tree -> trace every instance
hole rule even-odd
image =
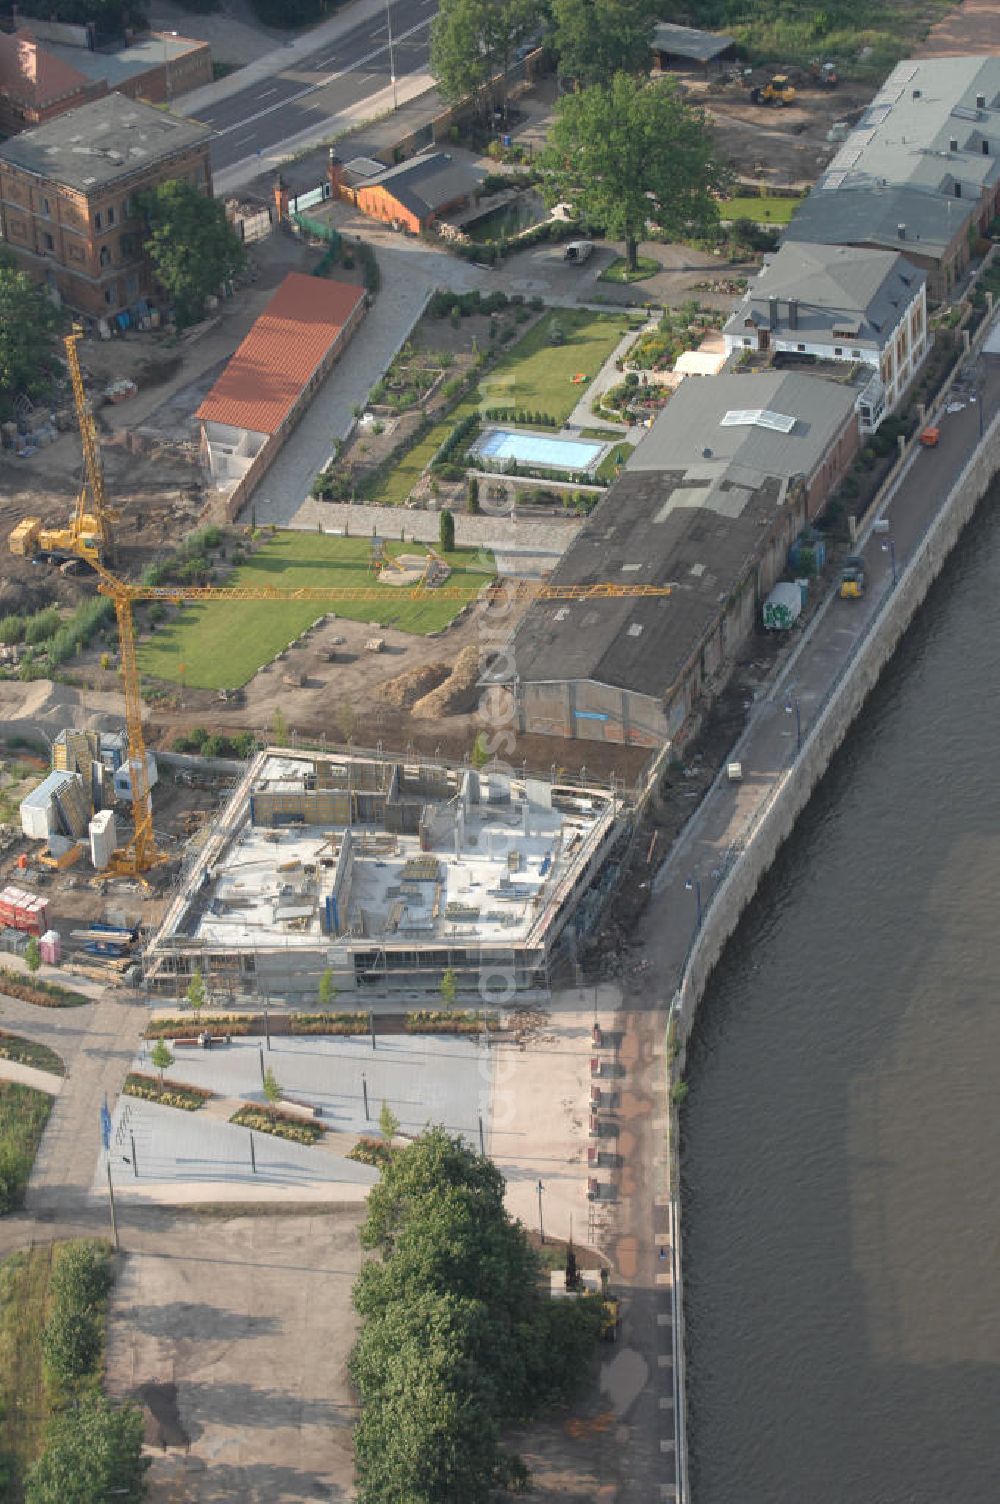
[[[32,936],[28,941],[25,951],[25,960],[29,970],[33,974],[37,973],[41,965],[41,955],[39,943],[36,937]]]
[[[241,269],[246,259],[243,247],[227,220],[223,203],[205,195],[188,182],[170,180],[139,196],[139,206],[147,221],[147,249],[157,278],[173,301],[179,328],[196,322],[204,315],[206,300]]]
[[[394,1113],[387,1102],[383,1101],[380,1111],[379,1120],[380,1131],[387,1143],[391,1143],[399,1131],[400,1123],[398,1118]]]
[[[472,748],[471,757],[472,766],[477,770],[485,767],[489,760],[489,754],[487,744],[487,739],[484,732],[479,732],[476,737]]]
[[[470,514],[476,514],[480,512],[479,495],[479,482],[477,476],[469,476],[467,486],[467,509]]]
[[[321,975],[318,989],[317,1000],[320,1007],[325,1009],[330,1007],[337,997],[337,989],[334,983],[332,969],[326,968]]]
[[[25,0],[18,7],[20,14],[37,17],[46,21],[54,20],[78,25],[93,23],[98,33],[104,37],[119,37],[129,27],[144,31],[148,25],[143,5],[135,0]]]
[[[272,1068],[268,1067],[265,1071],[262,1084],[265,1097],[271,1109],[276,1109],[283,1095],[283,1091]]]
[[[159,1073],[161,1089],[163,1085],[164,1072],[174,1063],[174,1057],[164,1039],[157,1039],[149,1056],[152,1064]]]
[[[103,1504],[112,1497],[126,1504],[139,1504],[145,1493],[143,1478],[150,1461],[142,1456],[143,1420],[141,1411],[133,1405],[115,1406],[100,1395],[87,1394],[75,1407],[57,1412],[49,1425],[44,1452],[27,1475],[25,1490],[26,1504]]]
[[[602,225],[607,236],[624,239],[629,269],[637,268],[638,244],[652,219],[669,238],[703,232],[719,218],[715,194],[724,188],[728,174],[715,156],[702,111],[685,104],[671,78],[649,85],[620,72],[606,88],[596,86],[560,99],[550,141],[541,159],[550,195],[570,199],[585,220]]]
[[[275,743],[280,746],[288,745],[289,730],[285,716],[278,707],[274,712],[272,718],[272,729]]]
[[[440,994],[442,1001],[446,1007],[452,1007],[455,1001],[457,990],[457,980],[455,972],[451,967],[444,971],[440,985]]]
[[[553,26],[550,44],[559,57],[559,73],[575,80],[580,87],[608,83],[617,72],[647,75],[651,64],[651,31],[661,8],[653,0],[552,0],[551,11]]]
[[[12,399],[19,394],[32,398],[46,394],[49,390],[55,353],[55,336],[60,323],[60,315],[44,291],[19,269],[11,257],[0,254],[0,398],[0,416],[7,416],[12,410]]]
[[[205,1005],[207,1001],[207,993],[203,977],[199,969],[195,969],[193,973],[185,994],[186,1001],[197,1017],[201,1016],[200,1011]]]
[[[506,75],[517,49],[538,21],[538,9],[527,0],[441,0],[431,31],[430,69],[446,102],[452,104],[478,96],[481,113],[487,114],[497,101],[506,110]],[[497,100],[487,86],[496,77]]]
[[[440,513],[439,522],[439,541],[442,551],[447,552],[453,551],[455,547],[455,524],[453,515],[447,508]]]

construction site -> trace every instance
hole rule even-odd
[[[182,995],[197,970],[214,996],[290,999],[316,996],[325,973],[339,992],[441,996],[443,979],[449,971],[459,992],[475,991],[486,1004],[507,1005],[519,994],[545,992],[555,951],[618,835],[621,804],[614,791],[487,770],[268,748],[255,757],[187,870],[145,952],[145,984],[155,993]]]

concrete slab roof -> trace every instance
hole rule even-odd
[[[0,163],[8,163],[30,173],[88,194],[100,192],[116,180],[126,178],[211,138],[215,134],[209,126],[130,99],[116,92],[77,107],[42,125],[19,134],[0,145]]]
[[[110,51],[101,51],[69,46],[62,43],[46,42],[46,50],[64,63],[75,66],[92,81],[105,80],[110,89],[115,89],[124,81],[145,74],[206,45],[204,42],[165,32],[157,32],[137,39],[127,46]]]

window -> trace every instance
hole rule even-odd
[[[752,342],[750,338],[744,336],[742,343],[744,347],[751,347]]]
[[[843,347],[838,346],[834,347],[834,355],[838,357],[843,357]]]
[[[113,305],[114,297],[114,289],[110,287],[105,289],[104,296],[105,303],[109,306]]]
[[[128,259],[134,257],[137,253],[137,236],[131,233],[126,233],[121,235],[119,243],[120,253],[123,259]]]
[[[122,201],[121,212],[123,220],[131,217],[133,212],[133,207],[131,197],[127,197]]]
[[[798,343],[796,346],[796,350],[799,352],[805,352],[806,348],[805,343]]]
[[[108,247],[105,246],[100,249],[100,255],[99,259],[101,267],[105,267],[110,265],[112,260],[110,251]]]
[[[51,215],[50,202],[47,197],[42,197],[42,213],[47,217]]]
[[[115,210],[113,206],[109,206],[107,212],[107,223],[109,227],[113,226],[115,223]]]
[[[42,238],[44,250],[52,252],[54,249],[54,241],[52,236],[50,233],[44,232]]]
[[[852,358],[857,359],[861,359],[861,351],[858,349],[852,349],[851,354]]]
[[[100,211],[94,214],[94,227],[97,231],[102,229],[102,217]]]

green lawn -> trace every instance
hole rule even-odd
[[[41,1451],[48,1406],[42,1363],[41,1337],[45,1320],[54,1244],[13,1254],[0,1264],[0,1485],[4,1482],[4,1463],[19,1480]],[[10,1495],[0,1486],[0,1497],[17,1497],[12,1480]]]
[[[723,201],[719,204],[720,216],[726,220],[749,219],[757,223],[788,225],[801,201],[799,198],[783,197],[755,197],[738,197]]]
[[[598,280],[620,284],[630,284],[646,280],[662,269],[660,263],[654,259],[638,256],[635,270],[629,270],[626,258],[620,256],[610,263],[600,274]]]
[[[236,601],[185,608],[140,645],[139,662],[141,674],[204,689],[236,688],[242,685],[327,610],[343,617],[420,634],[436,631],[448,623],[462,607],[462,601],[442,599],[431,590],[419,601],[402,597],[398,588],[378,585],[368,569],[370,538],[341,538],[306,532],[279,532],[256,552],[227,582],[233,586],[314,587],[371,587],[378,592],[378,600],[356,603],[331,600],[331,604],[263,601]],[[445,556],[452,567],[448,586],[470,586],[470,597],[494,571],[492,556],[486,558],[467,548]],[[424,552],[421,544],[393,542],[386,545],[390,554]]]
[[[600,478],[613,479],[617,473],[618,467],[624,467],[634,450],[634,445],[626,442],[622,442],[615,445],[604,458],[598,467],[597,474]]]
[[[38,1146],[50,1112],[51,1099],[47,1094],[14,1082],[0,1081],[0,1214],[8,1213],[21,1207]]]
[[[480,408],[503,407],[522,408],[546,413],[561,425],[586,391],[586,383],[573,384],[573,375],[582,374],[592,380],[631,325],[627,315],[560,308],[549,310],[480,383]],[[553,326],[561,328],[566,339],[560,344],[551,344]]]
[[[65,1064],[56,1052],[46,1045],[0,1030],[0,1057],[59,1076],[65,1075]]]

